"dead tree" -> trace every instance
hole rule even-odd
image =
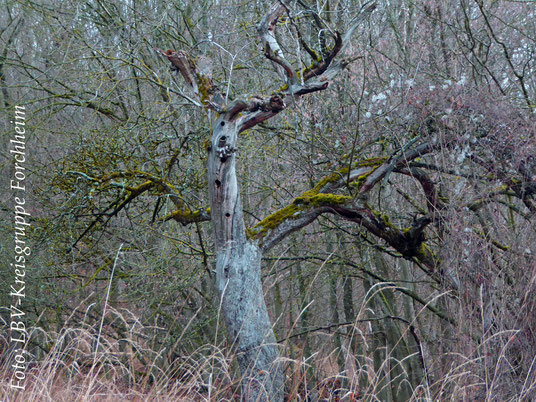
[[[301,96],[326,89],[332,79],[350,62],[340,57],[356,27],[375,9],[375,5],[369,6],[354,19],[343,37],[335,32],[333,47],[323,49],[323,54],[315,56],[311,66],[298,71],[286,59],[276,39],[274,33],[278,20],[290,10],[278,2],[262,20],[257,28],[264,45],[264,54],[285,78],[287,82],[279,90],[266,97],[238,98],[226,104],[217,87],[208,76],[201,74],[191,57],[184,51],[160,51],[172,64],[198,96],[199,100],[204,107],[216,111],[219,115],[213,130],[211,144],[208,148],[208,180],[210,203],[210,215],[213,226],[216,252],[216,282],[221,302],[221,307],[231,344],[235,347],[242,376],[242,395],[244,400],[252,401],[267,400],[275,401],[283,399],[283,373],[275,338],[264,300],[261,279],[261,255],[292,232],[313,221],[317,216],[326,211],[321,207],[311,210],[300,219],[292,219],[270,232],[259,230],[247,234],[244,222],[235,166],[239,135],[243,131],[271,118],[290,106]],[[359,168],[355,174],[364,173]],[[268,234],[263,240],[261,234]]]

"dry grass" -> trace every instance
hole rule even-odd
[[[31,362],[26,371],[25,388],[23,392],[13,389],[10,385],[10,359],[5,352],[1,357],[3,375],[0,380],[0,401],[22,401],[26,402],[39,401],[117,401],[121,400],[138,401],[204,400],[222,400],[237,387],[231,376],[230,359],[220,348],[208,345],[179,360],[169,361],[170,351],[165,349],[155,351],[147,346],[152,344],[151,339],[139,336],[144,332],[150,332],[153,328],[140,328],[139,322],[131,320],[132,314],[110,309],[109,314],[122,321],[124,325],[130,324],[125,337],[110,336],[105,327],[99,338],[99,351],[94,353],[98,331],[90,327],[84,328],[64,328],[58,333],[46,333],[39,329],[33,329],[30,336],[35,342],[39,341],[42,347],[51,346],[47,354],[38,360],[28,353],[27,358]]]
[[[166,360],[170,350],[155,351],[148,347],[150,340],[139,338],[140,324],[127,312],[110,309],[109,313],[125,324],[130,323],[126,337],[117,339],[104,330],[100,336],[98,353],[92,353],[98,331],[91,328],[64,328],[58,333],[50,334],[34,328],[30,336],[51,348],[45,356],[33,362],[26,372],[25,391],[20,393],[9,386],[10,374],[7,355],[2,356],[4,374],[0,381],[0,401],[52,401],[56,402],[87,401],[231,401],[239,399],[239,377],[236,373],[233,356],[226,353],[222,345],[206,345],[174,361]],[[374,364],[373,339],[363,329],[363,322],[357,323],[348,331],[341,350],[331,352],[319,351],[307,359],[301,354],[295,360],[285,359],[287,379],[286,392],[288,400],[373,401],[381,400],[386,390],[404,383],[403,377],[409,374],[403,371],[397,377],[393,374],[396,367],[406,367],[404,361],[398,361],[386,348],[383,362]],[[533,367],[525,378],[515,379],[515,375],[507,368],[516,366],[509,359],[508,350],[516,335],[516,331],[502,331],[489,336],[476,347],[467,349],[462,354],[462,346],[468,340],[460,339],[454,351],[433,361],[426,353],[426,375],[420,384],[412,384],[410,401],[471,401],[475,400],[496,401],[530,400],[536,396],[536,378]],[[341,353],[347,369],[338,373],[332,370]],[[352,349],[351,344],[360,344],[364,353],[358,354]],[[309,368],[315,368],[316,378],[311,378]],[[402,360],[419,356],[405,356]]]

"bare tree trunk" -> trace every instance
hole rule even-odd
[[[278,350],[265,303],[261,280],[261,252],[257,245],[247,240],[246,235],[235,168],[235,154],[238,132],[238,126],[224,115],[219,119],[213,132],[212,145],[209,151],[209,167],[208,172],[212,218],[217,256],[216,265],[216,282],[221,302],[221,308],[230,340],[236,350],[238,362],[242,373],[242,399],[248,401],[281,401],[283,394],[283,376],[281,367],[278,361]]]

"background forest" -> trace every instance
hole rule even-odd
[[[345,66],[324,90],[297,97],[281,113],[240,133],[236,154],[236,169],[248,239],[273,246],[262,255],[262,278],[265,298],[283,367],[285,400],[405,401],[410,400],[536,400],[536,124],[536,4],[528,0],[379,0],[341,50]],[[215,252],[207,178],[207,152],[218,113],[207,106],[207,93],[195,92],[158,49],[184,50],[196,66],[198,79],[209,76],[224,100],[255,99],[291,90],[279,63],[268,59],[257,27],[275,2],[287,10],[276,22],[275,38],[302,83],[311,67],[326,63],[339,38],[371,3],[354,0],[217,1],[158,0],[3,1],[0,7],[0,108],[2,112],[1,272],[1,400],[238,400],[242,375],[221,314],[221,299],[215,287]],[[27,209],[31,214],[24,305],[29,363],[24,393],[11,388],[9,331],[13,251],[14,202],[9,182],[15,171],[15,160],[9,151],[15,105],[26,107]],[[279,238],[275,235],[287,223],[293,227]]]

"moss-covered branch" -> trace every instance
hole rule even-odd
[[[273,213],[248,230],[248,236],[259,241],[263,250],[267,250],[292,232],[301,228],[312,222],[319,215],[340,206],[349,205],[353,202],[354,196],[338,194],[334,193],[347,185],[358,192],[361,187],[366,183],[368,177],[379,167],[386,162],[387,158],[370,158],[353,164],[349,177],[351,181],[347,182],[349,168],[345,167],[338,170],[322,179],[311,189],[297,197],[288,205]]]
[[[105,218],[108,221],[115,216],[129,204],[137,198],[150,190],[156,197],[167,196],[172,201],[175,206],[176,210],[157,221],[163,221],[174,220],[184,225],[193,223],[206,221],[210,220],[210,208],[202,209],[193,209],[189,207],[182,197],[177,187],[164,179],[143,171],[137,170],[126,170],[124,171],[118,171],[103,175],[93,177],[85,173],[76,171],[68,171],[67,174],[77,176],[91,182],[97,191],[105,191],[111,187],[121,188],[121,194],[109,204],[106,208],[95,214],[96,218],[91,222],[83,233],[79,237],[73,245],[73,247],[92,229]],[[153,218],[154,221],[159,209],[159,202],[157,202]],[[134,179],[143,179],[143,183],[128,183],[136,180]],[[123,181],[118,181],[118,179],[126,179]]]
[[[167,58],[172,63],[172,69],[180,73],[186,82],[193,90],[201,102],[203,106],[219,112],[223,111],[224,101],[220,93],[219,89],[214,83],[209,75],[202,74],[197,67],[195,62],[186,52],[181,50],[177,51],[171,50],[164,51],[160,49],[155,49],[161,54]]]
[[[197,222],[209,221],[211,219],[210,212],[210,208],[201,209],[193,210],[188,208],[184,209],[178,209],[164,217],[159,220],[164,221],[174,220],[184,225],[185,225]]]

